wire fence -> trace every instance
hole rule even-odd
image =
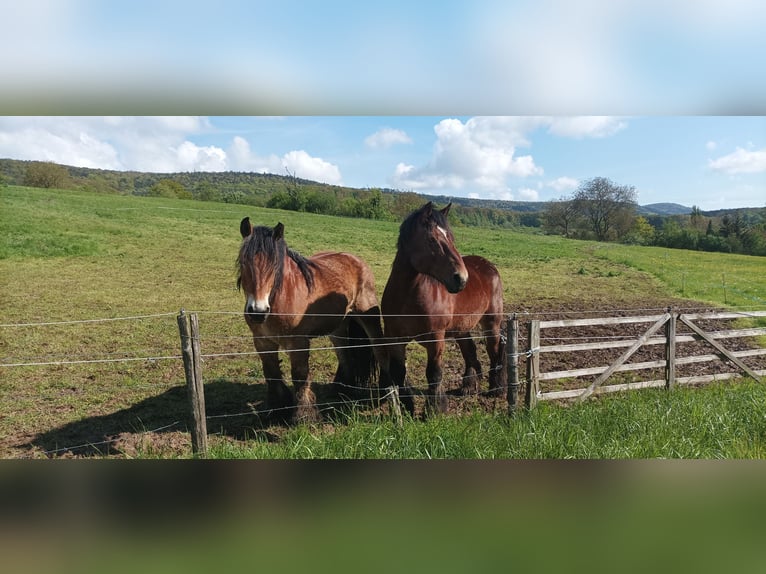
[[[132,382],[132,389],[167,389],[180,384],[180,361],[178,333],[175,324],[176,311],[129,316],[0,324],[0,340],[4,351],[17,351],[16,355],[3,356],[0,360],[0,373],[22,368],[69,367],[102,365],[106,368],[127,364],[143,364],[156,368],[159,363],[173,362],[172,376],[152,377],[157,382],[143,385]],[[227,368],[227,362],[221,359],[250,358],[258,354],[252,347],[254,338],[247,330],[241,311],[197,311],[200,316],[209,318],[198,340],[205,345],[201,357],[211,369],[211,377],[232,379],[221,375]],[[349,395],[340,400],[326,400],[317,406],[323,412],[343,407],[370,404],[371,398],[381,403],[389,397],[387,388],[380,390],[373,396],[369,387],[353,386],[317,377],[311,382],[316,385],[334,385]],[[580,317],[665,312],[663,308],[536,311],[519,310],[506,313],[522,320],[550,317]],[[213,423],[243,417],[267,418],[282,409],[249,407],[205,415]],[[137,337],[140,347],[124,350],[114,350],[131,339],[124,334],[133,330],[136,323],[152,323],[145,329],[154,330],[159,322],[162,333],[154,338],[158,345],[150,347],[142,337]],[[616,340],[625,337],[621,335],[588,333],[576,336],[555,333],[540,340],[564,342],[569,341],[594,342]],[[42,454],[51,456],[109,445],[120,439],[106,438],[72,445],[43,449]],[[179,430],[184,424],[182,417],[153,427],[136,434],[150,434]],[[351,341],[346,348],[367,348],[407,344],[401,339],[384,339],[378,341],[358,343]],[[518,337],[527,344],[508,358],[517,359],[528,358],[540,349],[530,347],[523,332]],[[333,344],[316,343],[305,348],[297,348],[290,351],[318,353],[335,351]],[[104,344],[97,329],[104,327],[110,333],[111,326],[120,323],[128,324]],[[26,339],[20,333],[37,333],[43,331],[47,334],[41,341],[31,336],[30,341],[46,352],[32,353]],[[246,382],[262,377],[257,361],[255,366],[249,366],[244,377]],[[479,344],[488,333],[476,328],[465,338]],[[743,318],[753,318],[753,312],[761,309],[750,307],[746,310],[733,309],[732,313]],[[437,340],[424,331],[415,337],[419,343],[429,343]],[[710,311],[709,307],[688,307],[680,310],[686,313]],[[463,375],[447,376],[450,380],[459,383]],[[69,329],[77,330],[78,336],[61,332]],[[102,347],[100,351],[88,352],[89,346]],[[408,371],[417,372],[423,361],[421,356],[420,363]],[[51,329],[59,331],[50,342]],[[452,395],[451,400],[462,400],[461,395]],[[111,376],[106,384],[114,384],[115,378]],[[365,393],[369,395],[363,399],[353,398]],[[49,351],[52,346],[62,349],[57,352]],[[67,341],[72,343],[72,349],[67,349]],[[126,428],[124,432],[136,432]]]

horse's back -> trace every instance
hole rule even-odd
[[[348,295],[353,307],[360,307],[363,312],[378,305],[375,289],[374,276],[368,264],[361,258],[351,253],[343,252],[324,251],[315,254],[309,258],[314,265],[320,280],[325,290],[330,291],[343,292]]]

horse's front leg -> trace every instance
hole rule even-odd
[[[432,333],[432,340],[422,344],[427,350],[427,361],[426,376],[428,383],[427,410],[427,414],[436,413],[446,413],[448,408],[448,401],[442,383],[442,356],[445,345],[444,337],[445,335],[444,331]]]
[[[254,344],[262,363],[263,371],[267,386],[267,405],[274,418],[283,422],[288,420],[295,406],[295,399],[293,394],[283,381],[278,352],[279,347],[276,342],[254,336]]]
[[[310,339],[302,338],[293,341],[289,353],[291,365],[291,375],[296,397],[296,410],[294,416],[294,422],[298,423],[309,422],[317,422],[321,420],[316,404],[316,398],[311,388],[309,377],[309,353]]]

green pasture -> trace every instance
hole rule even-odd
[[[246,215],[256,224],[284,223],[288,245],[306,255],[322,250],[348,250],[364,258],[372,267],[380,295],[394,257],[398,223],[341,218],[217,203],[8,187],[0,189],[0,457],[16,457],[63,453],[68,446],[119,440],[114,456],[188,456],[188,436],[185,432],[183,378],[175,316],[181,308],[199,312],[203,353],[224,355],[207,359],[203,373],[211,394],[207,414],[220,415],[209,423],[210,432],[226,427],[212,453],[219,456],[430,458],[435,457],[763,457],[763,424],[747,429],[731,426],[738,439],[722,439],[725,447],[696,443],[684,448],[674,441],[695,440],[668,436],[669,448],[626,448],[579,444],[586,436],[571,427],[565,441],[548,420],[535,422],[535,417],[571,416],[572,410],[548,405],[532,418],[507,419],[503,414],[471,413],[451,419],[408,423],[401,429],[341,417],[326,427],[280,430],[256,428],[246,413],[263,400],[260,366],[241,315],[242,295],[236,291],[234,263],[240,241],[239,222]],[[480,254],[496,262],[504,280],[506,311],[523,313],[600,312],[677,306],[762,308],[766,303],[766,259],[753,257],[592,243],[516,231],[455,227],[460,252]],[[728,393],[742,393],[742,408],[764,403],[760,388],[729,386],[719,406],[730,409]],[[312,355],[313,379],[321,383],[333,375],[334,358],[329,352]],[[609,415],[611,400],[597,400],[585,405],[591,423]],[[424,385],[418,350],[413,346],[411,372],[415,386]],[[678,392],[680,402],[688,395],[716,402],[716,391]],[[466,439],[460,448],[448,448],[447,428]],[[165,440],[155,445],[143,431],[161,429]],[[499,438],[503,445],[483,445],[483,429]],[[551,439],[550,448],[533,448],[545,431]],[[459,377],[456,364],[448,363],[445,379]],[[526,436],[531,450],[509,448]],[[227,415],[241,415],[235,425]]]

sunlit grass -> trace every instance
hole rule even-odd
[[[476,411],[464,416],[436,417],[423,421],[408,420],[401,426],[385,416],[372,421],[353,417],[346,424],[336,425],[331,430],[301,426],[287,431],[279,442],[273,443],[257,438],[245,444],[219,443],[212,448],[212,456],[226,458],[459,459],[566,459],[687,458],[691,459],[762,458],[766,452],[766,417],[759,405],[766,404],[766,388],[753,382],[745,382],[735,385],[716,384],[700,389],[648,390],[619,394],[567,406],[544,403],[531,412],[520,412],[513,417]]]
[[[0,324],[47,322],[161,315],[138,320],[0,329],[0,360],[4,363],[61,361],[177,355],[180,348],[174,315],[181,309],[200,311],[203,353],[252,352],[252,342],[241,316],[242,296],[235,288],[234,260],[240,243],[239,220],[246,215],[262,226],[283,222],[288,244],[306,255],[322,250],[346,250],[362,256],[373,268],[379,295],[387,279],[395,251],[398,223],[321,216],[235,205],[12,187],[0,188],[0,287]],[[766,297],[764,258],[600,244],[505,230],[457,227],[455,233],[461,252],[482,254],[496,263],[504,280],[506,310],[513,312],[531,309],[630,309],[650,302],[659,306],[672,297],[686,297],[721,305],[763,304]],[[322,444],[329,438],[309,427],[289,430],[285,441],[261,446],[256,440],[245,456],[373,458],[430,458],[688,456],[717,457],[719,452],[709,445],[693,449],[694,428],[684,432],[692,444],[663,448],[660,438],[633,448],[619,436],[647,433],[648,422],[629,412],[611,418],[628,421],[611,431],[594,429],[578,420],[563,421],[578,410],[545,404],[522,425],[523,418],[509,423],[501,417],[476,415],[454,420],[439,418],[408,426],[407,434],[387,421],[354,420],[335,426],[332,450]],[[131,406],[184,384],[180,360],[3,368],[0,392],[0,453],[11,455],[7,436],[32,438],[42,432],[91,417],[123,412]],[[204,379],[261,384],[260,364],[254,356],[238,356],[206,361]],[[760,437],[743,434],[735,449],[728,445],[720,456],[751,456],[764,451]],[[335,369],[332,355],[315,358],[314,381],[329,381]],[[422,384],[421,351],[410,355],[418,366],[411,371]],[[543,417],[563,417],[557,424]],[[139,420],[130,428],[145,428]],[[726,293],[718,279],[725,277]]]

